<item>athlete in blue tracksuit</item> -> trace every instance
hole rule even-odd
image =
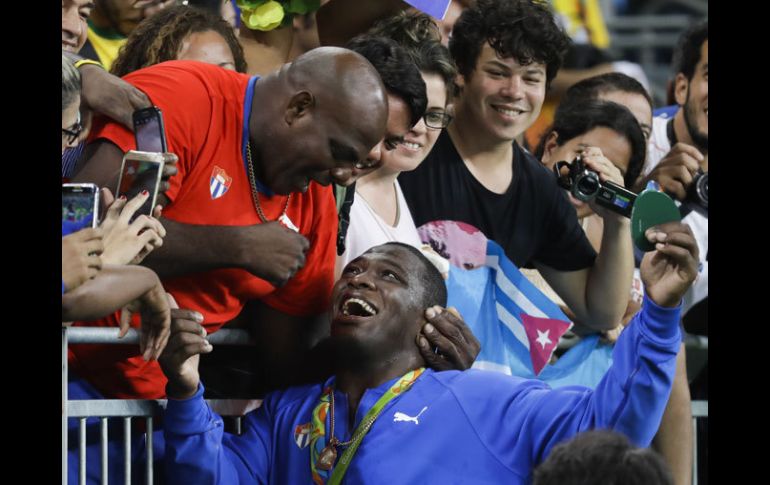
[[[623,433],[640,446],[647,446],[656,432],[670,392],[680,340],[678,302],[689,284],[682,275],[694,275],[697,250],[686,226],[677,225],[666,228],[679,263],[666,266],[666,253],[646,272],[669,283],[674,278],[680,285],[653,285],[651,290],[667,297],[660,307],[647,295],[641,311],[616,343],[613,366],[594,391],[576,385],[553,390],[543,383],[484,371],[424,371],[409,389],[388,402],[365,435],[344,476],[344,483],[433,484],[466,483],[528,483],[533,467],[542,461],[554,445],[590,428],[609,428]],[[167,476],[171,483],[247,483],[312,484],[311,460],[313,417],[325,387],[334,386],[334,437],[345,443],[376,401],[407,371],[420,367],[421,361],[410,328],[420,329],[420,309],[442,300],[416,299],[414,286],[426,286],[420,267],[429,270],[409,249],[391,243],[371,250],[349,264],[334,289],[332,339],[344,343],[338,346],[337,377],[320,384],[292,388],[268,395],[261,407],[247,416],[242,436],[223,433],[222,419],[206,406],[194,361],[188,358],[201,350],[191,351],[198,330],[190,326],[182,345],[172,341],[184,332],[176,329],[161,363],[169,378],[169,398],[165,421]],[[323,421],[321,448],[331,439],[329,412]],[[357,410],[352,428],[349,421],[350,409]],[[338,447],[337,468],[345,447]],[[207,345],[200,336],[203,352]]]

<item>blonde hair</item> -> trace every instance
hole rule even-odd
[[[79,96],[81,87],[81,81],[79,72],[72,62],[62,53],[62,111],[69,107]]]

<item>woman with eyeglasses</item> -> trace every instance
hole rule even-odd
[[[406,50],[419,69],[426,87],[428,102],[425,114],[393,149],[382,151],[382,167],[358,179],[355,186],[356,194],[350,213],[350,224],[345,241],[345,251],[337,260],[337,274],[351,260],[357,257],[370,247],[391,241],[398,241],[420,247],[421,243],[415,225],[397,180],[401,172],[415,170],[431,150],[443,128],[450,122],[451,117],[446,111],[447,102],[454,87],[455,67],[448,50],[441,44],[438,28],[431,18],[424,14],[403,12],[376,25],[367,34],[393,39]]]

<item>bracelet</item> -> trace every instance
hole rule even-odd
[[[103,69],[105,69],[104,68],[100,62],[89,59],[82,59],[74,63],[74,68],[79,68],[84,65],[90,64],[98,66]]]

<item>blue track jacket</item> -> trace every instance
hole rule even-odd
[[[594,390],[574,385],[552,390],[545,383],[479,370],[435,372],[427,369],[410,390],[389,403],[364,438],[347,471],[343,484],[528,484],[532,469],[545,458],[553,446],[582,431],[606,427],[624,433],[638,446],[648,446],[658,428],[671,388],[681,338],[679,328],[680,309],[661,308],[645,298],[642,309],[621,335],[614,350],[612,367]],[[245,417],[243,435],[224,434],[222,419],[211,411],[203,399],[203,387],[189,400],[169,400],[165,418],[166,468],[169,483],[264,484],[311,484],[309,435],[306,431],[323,388],[333,382],[333,377],[324,384],[305,386],[269,394],[261,407]],[[352,430],[348,428],[348,405],[346,395],[336,390],[335,435],[342,441],[349,440]],[[395,379],[364,393],[357,411],[355,426]]]

